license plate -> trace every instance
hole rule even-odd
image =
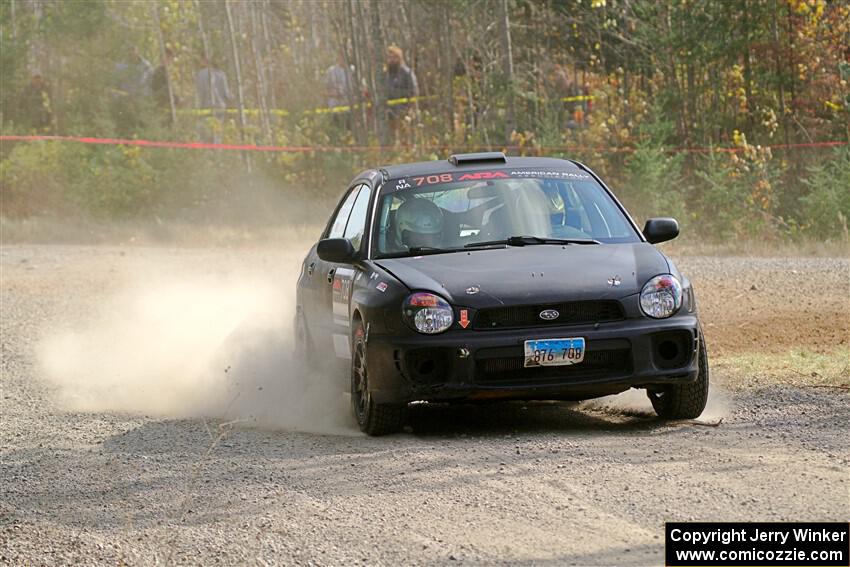
[[[583,361],[585,353],[585,338],[563,338],[561,339],[527,340],[524,344],[525,360],[524,367],[552,366],[573,365]]]

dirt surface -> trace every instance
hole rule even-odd
[[[708,343],[713,354],[722,355],[753,351],[773,353],[781,353],[794,348],[803,348],[817,352],[827,353],[848,345],[850,338],[850,267],[848,261],[824,258],[753,258],[687,257],[676,262],[681,270],[695,282],[698,303],[703,319]]]
[[[276,428],[243,419],[235,422],[195,417],[205,384],[179,389],[158,375],[175,367],[160,343],[180,343],[163,328],[140,336],[130,332],[137,326],[115,294],[130,286],[156,287],[164,276],[220,281],[234,275],[261,276],[287,289],[297,274],[296,259],[272,250],[232,250],[38,246],[0,248],[2,315],[0,322],[0,564],[208,564],[213,565],[530,563],[560,565],[662,565],[664,521],[847,520],[850,501],[850,396],[845,390],[778,386],[740,388],[741,377],[725,365],[713,374],[713,397],[702,422],[662,423],[654,418],[642,393],[589,404],[502,404],[493,406],[417,408],[406,433],[378,439],[358,435],[344,415],[339,423],[301,416]],[[801,347],[828,354],[848,342],[850,263],[845,259],[769,259],[682,257],[677,264],[695,282],[712,356],[716,358],[752,351],[780,353]],[[90,376],[81,371],[78,382],[52,381],[42,359],[45,337],[70,330],[71,336],[94,337],[96,346],[132,362],[108,369],[113,381],[98,382],[97,400],[103,407],[81,411],[68,401]],[[336,400],[305,396],[267,384],[259,398],[284,412],[337,412]],[[180,330],[189,314],[181,309],[193,298],[210,297],[217,313],[228,313],[226,298],[194,289],[166,306],[179,314],[169,325]],[[85,369],[100,381],[98,369],[68,355],[68,369]],[[271,376],[292,373],[286,362],[271,358]],[[151,391],[172,403],[159,408],[142,397]],[[230,399],[229,416],[251,392]],[[109,325],[92,335],[92,322],[107,321]],[[115,393],[124,385],[133,393],[129,400]],[[293,427],[335,433],[298,433]],[[191,329],[210,329],[205,319]]]

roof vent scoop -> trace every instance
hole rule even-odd
[[[506,163],[506,155],[502,152],[483,152],[479,153],[455,154],[450,156],[448,161],[455,166],[466,165],[476,163]]]

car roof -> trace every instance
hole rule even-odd
[[[581,167],[575,162],[563,159],[543,157],[506,157],[504,161],[476,161],[464,164],[455,165],[451,162],[445,159],[413,163],[390,165],[379,168],[384,174],[387,179],[395,179],[407,177],[414,175],[426,175],[456,171],[488,169],[489,170],[519,168],[557,168],[570,171],[580,171]]]

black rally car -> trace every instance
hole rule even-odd
[[[505,157],[502,153],[456,154],[448,160],[398,165],[364,171],[350,183],[320,239],[305,258],[298,284],[296,326],[299,349],[309,361],[343,358],[350,367],[351,404],[362,431],[380,435],[400,428],[405,405],[411,401],[540,400],[581,400],[613,394],[632,388],[645,388],[658,416],[674,419],[699,417],[706,404],[710,371],[691,284],[653,244],[678,236],[678,222],[668,218],[649,219],[642,232],[603,182],[586,165],[561,159]]]

